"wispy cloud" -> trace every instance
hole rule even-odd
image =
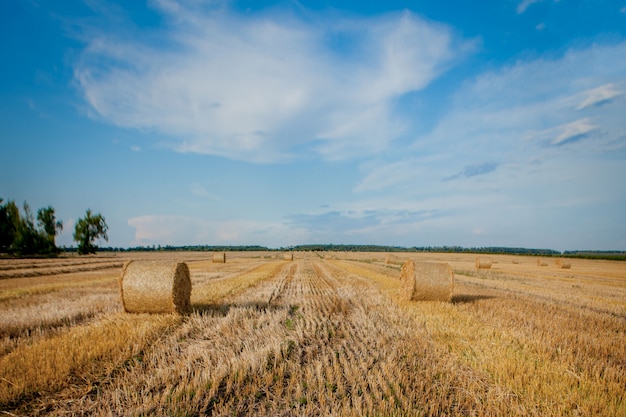
[[[539,2],[544,1],[542,0],[523,0],[518,4],[517,9],[516,8],[518,14],[522,14],[523,13],[532,5]]]
[[[324,211],[294,215],[287,218],[286,225],[304,231],[307,242],[324,243],[347,243],[362,242],[374,244],[395,244],[410,245],[416,243],[411,233],[438,219],[448,217],[452,213],[420,208],[420,204],[415,202],[396,205],[382,209],[379,201],[361,201],[359,202],[336,206],[330,211]],[[366,208],[371,206],[377,208]]]
[[[626,126],[626,122],[620,114],[626,114],[626,101],[617,99],[622,93],[618,86],[626,82],[626,43],[603,45],[590,45],[584,48],[572,49],[560,57],[550,57],[528,61],[519,61],[514,65],[483,74],[459,91],[450,110],[431,133],[417,139],[414,149],[423,152],[447,147],[449,152],[463,161],[484,159],[483,153],[488,153],[495,162],[515,155],[516,159],[524,155],[529,157],[540,149],[531,149],[525,138],[534,137],[536,132],[549,132],[554,135],[545,142],[538,142],[534,145],[549,145],[562,144],[576,135],[586,134],[599,140],[588,148],[594,152],[602,152],[618,142]]]
[[[526,12],[529,7],[535,4],[540,3],[545,1],[547,0],[522,0],[522,1],[518,3],[516,10],[518,14],[522,14]],[[555,3],[557,3],[561,0],[552,0],[554,4]],[[540,30],[544,28],[541,28],[537,27]]]
[[[562,131],[558,136],[551,141],[551,144],[558,146],[576,141],[588,136],[592,132],[598,129],[598,126],[591,124],[589,118],[584,118],[564,125],[557,128]]]
[[[196,216],[164,215],[152,214],[133,217],[128,220],[128,225],[134,229],[134,238],[133,245],[150,245],[154,244],[167,245],[235,245],[257,244],[275,247],[302,242],[303,231],[293,227],[288,227],[280,222],[267,222],[231,219],[222,221],[216,221]]]
[[[618,88],[618,86],[612,83],[609,83],[583,92],[576,96],[576,98],[580,99],[580,103],[576,106],[576,110],[581,110],[593,106],[600,106],[610,102],[616,98],[624,95],[624,92]]]
[[[477,164],[473,164],[465,166],[460,172],[444,179],[444,181],[448,181],[453,180],[460,178],[469,178],[490,173],[496,170],[498,166],[498,163],[488,162],[487,163]]]
[[[489,241],[502,241],[513,229],[528,228],[528,236],[518,236],[520,241],[533,240],[532,230],[541,226],[543,235],[560,223],[548,224],[547,220],[559,210],[575,213],[583,207],[592,207],[600,201],[615,201],[622,198],[604,184],[626,174],[626,167],[614,156],[626,152],[626,102],[623,98],[623,86],[626,81],[626,43],[612,44],[594,44],[572,49],[561,55],[516,62],[512,65],[481,74],[457,91],[451,103],[431,131],[416,137],[412,146],[400,157],[381,157],[374,163],[362,164],[364,176],[354,189],[364,198],[381,195],[380,207],[396,207],[414,202],[422,209],[445,213],[462,207],[463,211],[452,216],[413,223],[407,230],[430,234],[437,240],[436,226],[443,237],[447,233],[463,240],[471,235]],[[511,213],[515,213],[515,228],[506,225]],[[474,235],[471,230],[481,230],[481,235]]]
[[[355,215],[355,213],[343,213],[336,211],[332,211],[319,214],[301,214],[290,216],[290,223],[296,226],[300,226],[310,230],[327,233],[332,231],[333,233],[340,234],[350,231],[358,230],[379,224],[380,220],[376,213],[365,213],[365,215]]]
[[[203,229],[204,223],[201,219],[185,216],[144,215],[132,218],[128,220],[128,225],[135,229],[135,239],[134,243],[138,245],[145,244],[175,244],[182,239],[186,239],[190,237],[193,242],[197,243],[205,240],[209,238],[209,234],[198,231]],[[187,235],[192,232],[191,236]]]
[[[417,158],[408,158],[402,160],[381,165],[367,168],[367,173],[357,185],[354,190],[356,192],[372,191],[379,190],[394,186],[399,183],[403,183],[418,180],[427,174],[423,171],[425,163]]]
[[[268,162],[294,157],[294,149],[306,148],[329,160],[370,154],[380,150],[405,131],[405,125],[393,111],[394,100],[407,93],[422,89],[473,48],[471,43],[457,39],[450,28],[425,21],[408,11],[367,18],[341,18],[310,14],[305,18],[287,13],[240,15],[224,7],[196,9],[188,3],[161,1],[155,3],[170,25],[162,32],[140,34],[130,41],[110,32],[86,33],[87,45],[75,66],[75,77],[88,103],[99,118],[121,127],[152,130],[165,136],[173,147],[180,151],[213,154],[241,160]]]
[[[554,146],[558,147],[577,142],[584,139],[591,138],[600,128],[598,125],[592,124],[590,118],[582,118],[566,124],[554,126],[544,130],[534,131],[528,131],[526,134],[526,139],[542,146]]]
[[[223,199],[222,198],[215,194],[208,191],[207,188],[200,184],[194,181],[191,185],[191,190],[192,194],[196,196],[210,199],[215,201],[219,201]]]

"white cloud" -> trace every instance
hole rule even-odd
[[[135,241],[132,243],[137,245],[158,243],[161,244],[173,244],[181,239],[187,239],[192,236],[192,242],[197,242],[206,236],[198,235],[197,231],[203,227],[200,223],[200,219],[183,216],[174,216],[146,215],[144,216],[134,217],[128,220],[128,225],[135,229]]]
[[[393,112],[393,100],[406,93],[424,88],[471,48],[471,43],[457,41],[449,28],[427,22],[408,12],[361,19],[331,18],[310,15],[307,20],[284,14],[240,16],[221,7],[202,11],[174,1],[158,1],[158,5],[171,24],[161,32],[122,39],[114,33],[90,34],[87,46],[75,66],[75,77],[88,103],[99,117],[117,126],[155,131],[169,138],[170,145],[180,151],[213,154],[241,160],[267,162],[293,157],[294,149],[309,148],[329,159],[339,159],[372,153],[382,149],[405,130]]]

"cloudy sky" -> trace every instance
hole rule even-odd
[[[243,1],[159,0],[120,2],[101,0],[18,0],[0,2],[0,197],[28,203],[34,210],[51,204],[65,227],[56,244],[71,246],[74,223],[89,208],[104,215],[109,226],[109,246],[210,244],[284,246],[309,243],[350,243],[413,246],[504,246],[573,250],[577,249],[626,250],[626,1],[599,0],[383,1]]]

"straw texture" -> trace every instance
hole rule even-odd
[[[288,252],[283,255],[284,260],[291,261],[295,260],[294,259],[294,257],[293,252]]]
[[[437,263],[419,262],[415,263],[411,260],[406,260],[402,266],[400,277],[401,284],[404,297],[409,300],[422,301],[451,301],[454,284],[454,274],[451,266],[446,263]]]
[[[153,261],[129,261],[124,268],[120,280],[120,288],[122,303],[126,312],[135,313],[173,313],[184,314],[189,312],[190,308],[191,283],[189,270],[186,264],[181,262]]]

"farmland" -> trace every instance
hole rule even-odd
[[[581,259],[572,259],[570,269],[557,268],[553,259],[493,254],[490,269],[475,269],[475,254],[396,253],[390,263],[383,253],[296,253],[292,262],[273,252],[228,253],[226,263],[213,263],[207,252],[162,252],[71,257],[48,260],[0,260],[0,412],[9,415],[170,415],[347,416],[378,415],[436,416],[440,415],[479,416],[626,416],[626,266],[625,262]],[[186,262],[190,269],[192,313],[186,316],[123,313],[117,282],[126,259],[168,259]],[[446,262],[453,267],[455,284],[451,302],[411,302],[403,298],[399,281],[401,261],[409,258],[415,261]]]

